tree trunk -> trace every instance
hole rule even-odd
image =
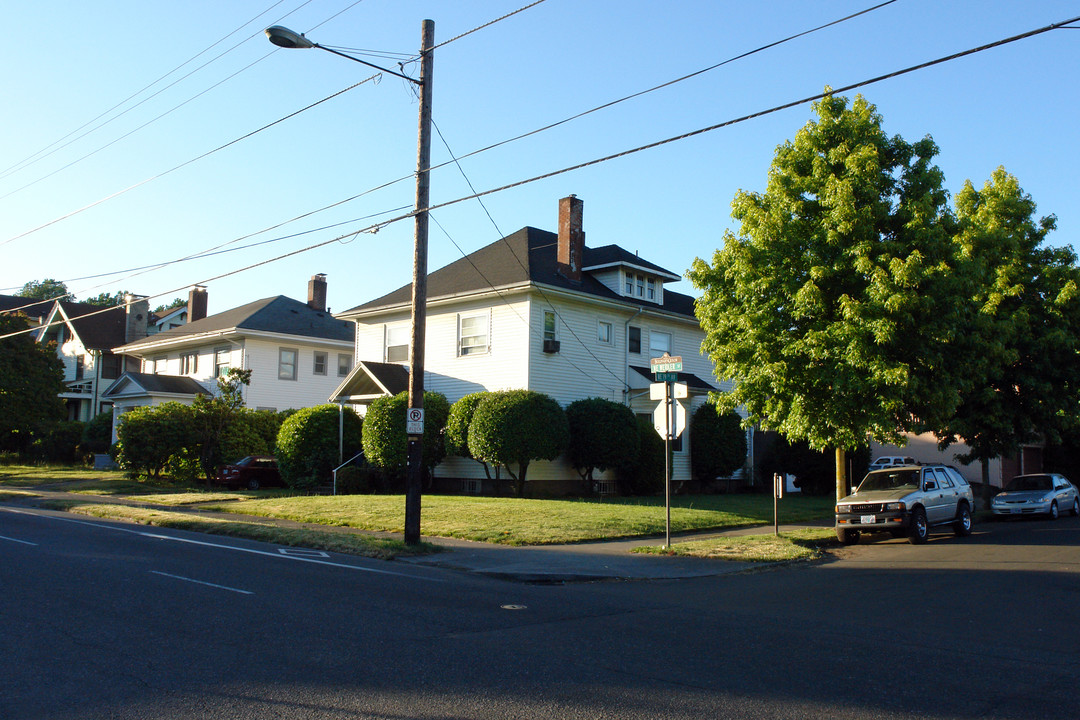
[[[984,457],[980,460],[981,468],[982,489],[983,503],[983,509],[989,510],[991,506],[991,500],[992,496],[989,475],[989,459]]]
[[[836,479],[836,500],[838,501],[848,494],[848,486],[845,457],[845,452],[842,448],[837,448],[835,457]]]

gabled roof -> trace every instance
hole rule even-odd
[[[350,373],[334,391],[328,400],[332,402],[362,402],[386,395],[393,396],[408,389],[409,373],[407,368],[399,364],[368,361],[359,361]]]
[[[526,227],[429,274],[427,280],[427,298],[429,302],[480,292],[531,284],[569,290],[633,306],[648,305],[671,312],[693,317],[693,298],[667,289],[663,293],[664,305],[618,295],[594,278],[587,270],[591,267],[626,265],[642,268],[676,281],[678,276],[615,245],[595,249],[585,248],[582,266],[585,270],[580,282],[571,281],[556,271],[556,254],[558,239],[556,234],[531,227]],[[409,306],[411,302],[411,283],[386,295],[340,313],[339,317],[351,317],[371,311]]]
[[[114,399],[123,397],[153,395],[183,396],[210,395],[209,391],[199,383],[190,377],[153,374],[134,372],[125,372],[104,391],[101,397]]]
[[[126,309],[120,306],[106,309],[101,306],[77,302],[59,301],[58,304],[85,347],[89,349],[108,350],[124,344],[126,328]]]
[[[38,301],[36,303],[33,299],[20,296],[4,295],[0,295],[0,313],[15,312],[21,313],[27,315],[30,319],[42,320],[50,314],[54,301]]]
[[[352,342],[354,332],[353,323],[335,318],[327,312],[313,309],[305,303],[279,295],[255,301],[172,329],[162,331],[123,347],[124,352],[134,352],[143,347],[179,342],[201,335],[235,331],[265,332],[328,340]]]

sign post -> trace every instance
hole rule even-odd
[[[778,473],[773,475],[774,520],[774,536],[779,536],[778,527],[778,499],[783,497],[784,488],[786,483],[786,479],[784,475]]]
[[[665,352],[662,357],[650,359],[651,369],[658,384],[662,384],[662,410],[664,417],[662,434],[665,441],[665,509],[666,513],[664,549],[670,549],[671,505],[671,452],[672,430],[676,425],[676,410],[677,402],[672,391],[672,384],[678,381],[678,374],[683,368],[681,355],[674,357]],[[682,384],[683,396],[684,398],[686,386]],[[659,422],[656,429],[660,430]]]

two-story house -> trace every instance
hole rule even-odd
[[[681,276],[615,245],[587,248],[582,223],[582,201],[573,196],[560,200],[558,234],[526,227],[428,275],[424,387],[445,394],[451,402],[476,391],[525,388],[552,395],[563,407],[580,398],[601,397],[628,405],[637,414],[650,417],[657,403],[649,399],[650,360],[666,353],[684,358],[679,380],[688,384],[687,415],[705,401],[708,391],[717,389],[711,362],[699,352],[704,335],[694,314],[693,298],[664,287]],[[356,368],[330,399],[361,406],[382,394],[392,394],[407,388],[407,361],[409,356],[411,284],[337,315],[356,323]],[[529,483],[545,483],[550,491],[575,488],[576,472],[562,461],[530,464]],[[484,474],[477,462],[450,457],[436,469],[436,476],[473,482]],[[689,444],[685,432],[674,451],[673,479],[689,480]]]
[[[205,291],[196,287],[189,303],[189,322],[114,349],[139,359],[139,367],[124,374],[106,390],[105,396],[114,404],[114,422],[125,411],[139,405],[155,405],[168,401],[193,402],[196,395],[216,393],[217,378],[233,367],[251,371],[251,383],[242,390],[246,406],[254,409],[279,410],[307,407],[323,403],[343,377],[352,370],[354,323],[332,317],[326,307],[326,276],[319,273],[310,279],[307,304],[281,295],[265,298],[213,315],[205,316]]]

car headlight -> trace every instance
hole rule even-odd
[[[887,503],[883,506],[883,511],[904,511],[906,508],[906,504],[903,502],[893,502]]]

